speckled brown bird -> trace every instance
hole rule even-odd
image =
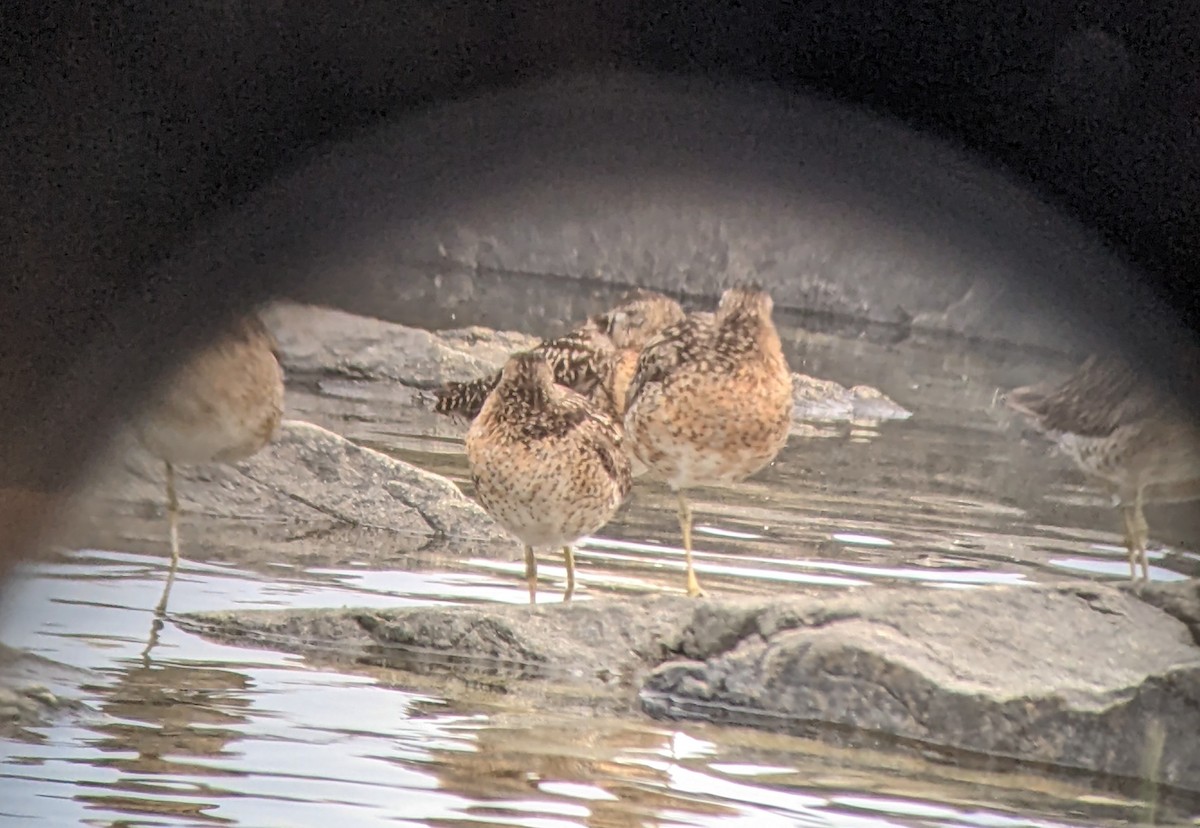
[[[1092,356],[1072,375],[1058,385],[1035,385],[1015,389],[1005,396],[1006,405],[1025,415],[1089,476],[1102,482],[1114,495],[1122,514],[1131,575],[1136,581],[1139,562],[1143,578],[1150,578],[1146,547],[1149,529],[1142,509],[1147,502],[1184,501],[1200,498],[1200,427],[1173,400],[1119,358]]]
[[[282,418],[284,391],[282,370],[274,352],[274,340],[257,315],[247,315],[237,320],[228,333],[197,352],[153,395],[134,428],[143,446],[165,464],[167,506],[173,571],[179,560],[178,505],[175,481],[175,465],[235,462],[251,457],[272,439]]]
[[[625,500],[631,485],[630,464],[623,450],[621,428],[603,411],[581,395],[557,383],[550,365],[542,353],[530,352],[512,355],[502,370],[500,380],[471,425],[466,436],[466,452],[477,499],[497,522],[524,544],[527,581],[531,604],[536,602],[537,566],[535,549],[563,548],[568,579],[563,601],[569,601],[575,590],[574,543],[604,526]]]
[[[791,375],[771,316],[773,304],[769,294],[754,288],[732,288],[724,293],[715,314],[695,313],[656,336],[643,348],[630,389],[624,419],[628,446],[637,459],[676,493],[679,506],[679,521],[686,558],[686,590],[691,597],[703,595],[692,565],[692,515],[685,491],[695,487],[735,484],[769,464],[785,444],[790,429],[793,404]]]
[[[622,353],[632,351],[635,355],[654,334],[683,318],[684,314],[678,303],[663,294],[639,290],[608,311],[590,317],[582,326],[562,336],[545,341],[532,349],[544,356],[551,366],[556,382],[589,397],[619,415],[614,409],[616,394],[623,394],[623,387],[617,390],[612,384],[621,376],[609,366],[618,362]],[[500,380],[500,371],[488,376],[465,382],[451,382],[436,391],[434,410],[438,413],[460,417],[470,420],[477,416],[487,396]]]

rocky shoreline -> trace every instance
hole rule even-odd
[[[505,695],[537,702],[585,697],[589,709],[745,725],[786,732],[824,725],[945,749],[1119,776],[1139,776],[1152,766],[1160,783],[1200,793],[1200,755],[1193,750],[1200,727],[1200,649],[1192,632],[1200,622],[1200,587],[1192,583],[1144,588],[1144,598],[1127,589],[1081,584],[951,590],[870,588],[766,600],[657,596],[529,606],[427,607],[390,611],[348,609],[201,613],[175,619],[186,630],[231,643],[327,657],[424,674],[502,681]],[[1172,604],[1174,615],[1153,605]]]
[[[721,596],[695,601],[669,594],[578,600],[572,604],[436,606],[381,611],[345,608],[188,614],[171,618],[186,630],[221,641],[298,653],[346,665],[375,665],[401,670],[408,681],[437,685],[474,680],[513,699],[667,719],[691,719],[783,730],[825,727],[944,749],[1127,777],[1150,775],[1163,784],[1200,793],[1200,756],[1193,748],[1200,721],[1200,583],[1189,581],[1133,589],[1082,582],[955,589],[874,586],[836,590],[800,586],[785,595],[754,598]],[[207,536],[221,539],[203,553],[216,560],[224,547],[250,551],[255,560],[330,565],[345,563],[386,568],[391,558],[433,550],[516,561],[519,548],[449,479],[368,448],[312,422],[288,420],[271,446],[238,466],[182,470],[179,492],[186,512],[204,514]],[[498,366],[509,351],[532,344],[529,336],[476,329],[431,333],[307,305],[280,305],[266,313],[289,375],[289,414],[307,419],[306,400],[334,396],[349,406],[394,406],[428,433],[455,434],[461,426],[432,414],[428,389],[443,381],[474,376]],[[162,552],[161,473],[154,461],[124,442],[98,476],[78,530],[125,550]],[[873,389],[801,377],[796,394],[805,419],[879,420],[907,417],[908,412]],[[33,693],[8,705],[19,722],[54,712]]]

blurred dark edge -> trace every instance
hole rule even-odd
[[[121,411],[161,370],[235,308],[277,292],[289,273],[268,268],[244,275],[155,272],[154,265],[210,216],[245,199],[255,188],[318,144],[353,134],[405,110],[567,71],[629,69],[765,82],[860,103],[961,143],[1032,183],[1039,192],[1092,227],[1144,273],[1149,293],[1174,308],[1189,332],[1197,330],[1196,280],[1200,249],[1200,79],[1193,50],[1200,39],[1200,12],[1185,2],[1066,4],[973,2],[882,4],[864,0],[796,4],[507,2],[290,4],[213,0],[187,3],[81,3],[65,8],[16,3],[4,7],[3,117],[4,276],[0,306],[0,484],[11,496],[0,510],[0,553],[8,557],[27,536],[38,501],[20,498],[69,484]],[[1152,311],[1139,317],[1136,307],[1113,335],[1146,354],[1178,384],[1178,348],[1163,347]],[[1080,314],[1094,310],[1079,293]]]

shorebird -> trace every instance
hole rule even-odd
[[[681,320],[684,315],[678,303],[663,294],[639,290],[608,311],[594,315],[578,328],[564,335],[543,342],[533,349],[550,363],[555,382],[578,392],[609,409],[618,419],[622,412],[616,410],[615,398],[624,396],[624,385],[618,388],[612,385],[623,377],[614,367],[631,352],[636,355],[650,338],[669,325]],[[435,412],[472,420],[478,415],[487,396],[500,380],[500,371],[468,382],[449,382],[436,391]]]
[[[694,597],[703,595],[692,563],[692,514],[685,491],[694,487],[735,484],[772,462],[787,440],[793,407],[792,380],[771,315],[773,302],[767,293],[754,288],[733,288],[724,292],[715,314],[697,313],[659,333],[642,351],[630,389],[624,419],[628,448],[653,476],[663,480],[677,496],[679,522],[685,553],[687,594]]]
[[[227,333],[190,357],[153,395],[134,429],[146,450],[164,463],[172,574],[179,561],[178,501],[176,492],[175,465],[240,462],[258,452],[274,435],[282,418],[284,390],[282,370],[274,352],[274,340],[257,315],[247,315],[238,319]]]
[[[1017,388],[1007,394],[1004,401],[1011,408],[1030,418],[1085,474],[1102,482],[1111,491],[1122,514],[1125,544],[1128,550],[1131,579],[1136,580],[1139,563],[1143,578],[1149,580],[1147,553],[1148,526],[1143,511],[1144,503],[1200,500],[1200,427],[1170,397],[1118,358],[1090,356],[1076,372],[1058,385],[1041,384]]]
[[[578,393],[556,383],[552,368],[543,354],[533,351],[510,356],[495,388],[487,397],[466,435],[466,452],[477,499],[499,524],[524,544],[525,571],[531,605],[536,602],[537,569],[536,548],[562,548],[568,578],[563,600],[570,601],[575,590],[574,542],[604,527],[624,501],[631,487],[630,465],[621,445],[621,429],[605,412]]]

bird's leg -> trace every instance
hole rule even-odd
[[[166,474],[166,486],[169,533],[172,557],[163,591],[154,611],[154,619],[147,644],[142,653],[143,662],[149,666],[149,654],[158,641],[159,634],[162,628],[170,592],[177,573],[179,560],[178,525],[178,502],[176,493],[174,469],[172,464],[168,462],[165,464]]]
[[[1131,581],[1137,580],[1136,559],[1136,548],[1135,544],[1132,515],[1133,515],[1133,505],[1122,502],[1121,507],[1121,511],[1123,522],[1124,537],[1130,571],[1130,577]]]
[[[157,605],[155,611],[155,616],[162,617],[165,613],[170,592],[177,573],[178,563],[178,559],[174,559],[170,565],[163,592]]]
[[[575,563],[573,549],[568,545],[563,547],[566,565],[567,577],[567,584],[563,599],[564,602],[568,602],[572,599],[575,589]]]
[[[158,644],[161,631],[164,625],[163,617],[156,613],[152,623],[151,631],[148,637],[147,642],[141,653],[142,662],[144,667],[150,667],[152,663],[150,656],[152,649]]]
[[[1149,570],[1147,549],[1148,535],[1148,525],[1143,512],[1143,502],[1142,491],[1140,487],[1135,498],[1134,511],[1134,527],[1143,581],[1149,581]]]
[[[169,462],[165,462],[167,506],[169,529],[169,536],[172,558],[172,573],[179,560],[179,536],[178,521],[179,505],[176,492],[175,475],[173,465]]]
[[[537,561],[532,546],[526,545],[524,550],[525,554],[525,574],[528,587],[530,603],[532,605],[536,604],[537,578]]]
[[[689,597],[701,597],[705,595],[698,582],[694,569],[692,555],[692,512],[684,491],[678,491],[677,495],[679,508],[678,515],[685,555],[687,593]]]
[[[177,571],[177,561],[173,561],[169,569],[163,592],[155,609],[150,633],[146,645],[141,654],[144,666],[150,666],[150,652],[157,645],[163,625],[169,596]]]
[[[1131,579],[1135,581],[1139,578],[1137,568],[1140,561],[1143,579],[1149,580],[1148,561],[1146,547],[1148,528],[1143,511],[1141,493],[1139,489],[1132,502],[1125,501],[1121,504],[1124,525],[1126,546],[1128,551]]]

